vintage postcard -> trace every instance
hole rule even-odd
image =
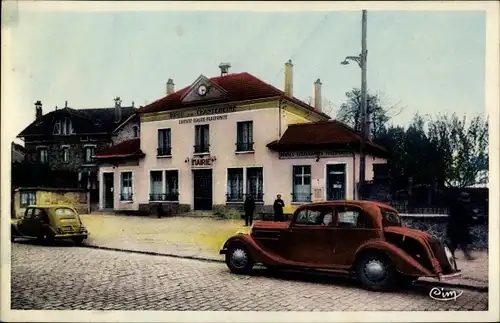
[[[2,6],[2,107],[1,320],[8,322],[180,322],[276,322],[499,321],[499,4],[495,2],[182,2],[3,1]]]

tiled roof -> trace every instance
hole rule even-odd
[[[305,109],[319,113],[324,117],[329,119],[330,117],[302,101],[294,97],[285,96],[284,92],[252,75],[248,73],[244,72],[209,78],[210,82],[223,89],[226,95],[222,98],[217,100],[210,100],[210,104],[251,100],[278,97],[282,97],[287,100],[305,108]],[[180,90],[138,109],[138,113],[147,113],[165,111],[180,109],[187,106],[197,106],[205,104],[207,102],[199,101],[186,105],[181,102],[184,95],[190,90],[190,85]]]
[[[95,157],[98,159],[113,158],[119,158],[136,156],[140,157],[145,155],[140,148],[140,138],[136,138],[127,140],[110,147],[104,149],[96,153]]]
[[[136,108],[131,106],[122,107],[121,120],[117,123],[114,122],[114,118],[115,108],[72,109],[68,107],[52,111],[42,116],[42,118],[34,121],[17,136],[22,137],[32,135],[48,135],[52,134],[54,122],[59,118],[68,117],[71,119],[72,125],[75,133],[110,133],[121,123],[135,113]]]
[[[287,129],[279,140],[271,142],[267,146],[271,149],[277,151],[307,150],[311,149],[340,147],[347,145],[351,147],[359,147],[362,139],[361,135],[345,124],[335,120],[289,125]],[[389,153],[385,148],[372,141],[366,142],[367,149],[375,153],[386,155]]]

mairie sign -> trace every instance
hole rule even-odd
[[[296,151],[292,152],[280,152],[279,155],[279,159],[291,159],[314,158],[322,158],[341,157],[352,156],[352,153],[341,151],[323,151],[319,152],[309,151]]]

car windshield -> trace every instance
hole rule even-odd
[[[393,226],[402,226],[401,221],[399,215],[395,212],[387,209],[381,208],[380,208],[382,215],[382,224],[384,227]]]

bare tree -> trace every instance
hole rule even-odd
[[[333,102],[326,98],[323,98],[322,100],[321,111],[326,114],[332,117],[335,115],[335,105]],[[308,105],[313,106],[314,106],[314,101],[312,96],[309,96],[305,101]]]
[[[375,95],[368,93],[367,97],[368,105],[368,111],[371,116],[371,133],[373,138],[378,138],[381,133],[385,131],[387,122],[389,121],[391,117],[398,115],[403,109],[400,104],[392,105],[383,104],[382,102],[380,93]],[[360,89],[355,88],[351,91],[346,93],[347,101],[341,105],[336,116],[338,120],[347,124],[359,132],[361,132],[361,93]],[[386,107],[382,105],[388,105]]]
[[[461,119],[455,114],[451,115],[440,115],[436,119],[429,122],[429,130],[428,135],[431,142],[439,154],[441,159],[445,161],[445,182],[447,186],[462,188],[475,185],[488,183],[488,132],[489,124],[487,119],[481,116],[477,116],[468,121],[465,116]]]

